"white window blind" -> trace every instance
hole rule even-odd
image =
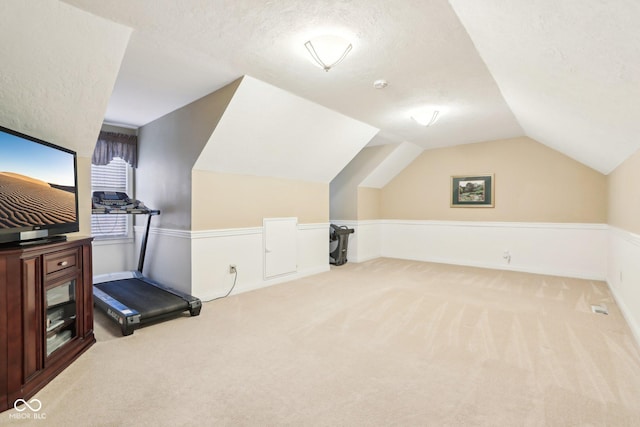
[[[116,157],[108,165],[91,165],[91,179],[92,193],[95,191],[111,191],[122,192],[130,194],[129,164],[120,158]],[[91,224],[92,236],[96,238],[123,238],[130,236],[130,215],[122,214],[113,214],[111,215],[100,214],[91,216]]]

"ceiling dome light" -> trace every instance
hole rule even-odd
[[[387,87],[388,86],[388,82],[386,80],[382,79],[377,79],[379,80],[374,81],[373,86],[377,89],[383,89]]]
[[[341,37],[332,35],[326,35],[313,38],[304,44],[314,61],[327,72],[333,67],[342,61],[352,49],[352,46],[350,42]]]
[[[423,126],[428,127],[434,124],[437,120],[439,116],[439,110],[424,110],[418,111],[413,113],[411,118],[419,124]]]

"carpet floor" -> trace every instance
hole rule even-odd
[[[362,263],[349,263],[320,274],[206,303],[199,317],[185,316],[141,328],[126,338],[100,313],[96,313],[96,344],[36,395],[41,402],[45,420],[15,419],[13,409],[0,414],[0,425],[101,426],[193,426],[636,426],[640,425],[640,356],[637,343],[604,282],[382,258]],[[595,314],[590,307],[594,304],[606,304],[610,314]]]

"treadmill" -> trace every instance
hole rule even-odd
[[[148,215],[145,232],[141,244],[137,271],[114,273],[94,277],[93,293],[95,306],[107,315],[110,319],[118,324],[124,336],[133,334],[135,329],[145,324],[176,316],[187,311],[192,317],[200,314],[202,303],[198,298],[165,286],[143,276],[143,269],[151,220],[152,217],[160,214],[160,210],[151,210],[136,200],[129,199],[125,193],[115,192],[94,192],[92,214],[99,215],[125,214],[132,215],[144,214]]]

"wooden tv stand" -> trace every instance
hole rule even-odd
[[[93,330],[92,255],[91,238],[78,238],[59,242],[0,249],[0,412],[12,408],[18,398],[27,401],[92,345],[95,341]]]

